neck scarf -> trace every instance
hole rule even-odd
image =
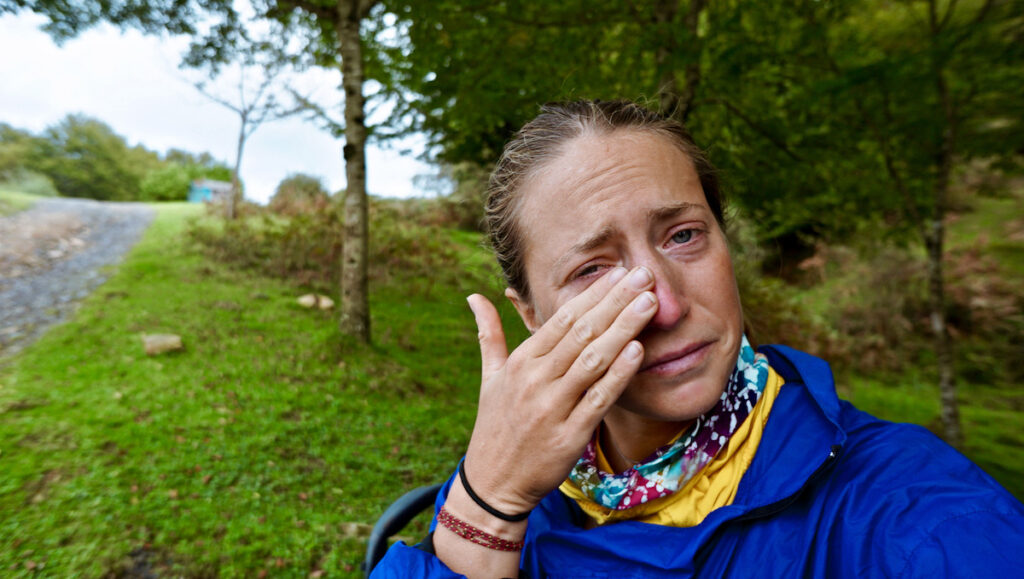
[[[608,509],[623,510],[674,493],[711,461],[754,408],[764,389],[769,373],[768,358],[755,352],[744,334],[736,365],[719,400],[712,409],[697,418],[691,427],[677,439],[658,449],[643,461],[618,474],[604,472],[597,465],[598,436],[596,432],[568,477],[588,499]]]

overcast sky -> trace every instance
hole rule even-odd
[[[197,73],[178,70],[181,54],[186,45],[185,40],[148,37],[134,31],[123,32],[106,25],[87,32],[59,47],[39,27],[45,20],[33,14],[0,16],[0,121],[36,133],[71,113],[83,113],[105,122],[128,141],[162,153],[173,147],[197,153],[207,151],[232,166],[239,121],[236,113],[203,97],[188,80],[201,78]],[[247,197],[265,203],[278,183],[289,173],[300,172],[322,177],[331,192],[345,187],[341,144],[308,120],[287,119],[262,126],[247,142],[241,170]],[[415,176],[434,172],[430,166],[392,150],[371,146],[368,151],[368,187],[371,194],[406,197],[417,194],[412,181]],[[302,80],[303,85],[325,101],[337,98],[340,76],[321,71]],[[401,147],[419,150],[417,142],[406,142]]]

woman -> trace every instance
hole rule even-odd
[[[432,535],[415,548],[396,544],[378,567],[374,576],[640,576],[945,575],[953,571],[1018,572],[1024,567],[1024,507],[982,471],[921,428],[882,422],[838,400],[825,362],[782,346],[755,353],[745,336],[742,312],[723,226],[722,203],[712,168],[681,126],[628,102],[575,102],[548,106],[509,143],[491,179],[487,210],[491,239],[508,284],[506,294],[533,335],[509,355],[495,307],[479,294],[468,298],[479,329],[483,375],[478,416],[464,461],[439,496]]]

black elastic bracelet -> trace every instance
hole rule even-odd
[[[528,518],[530,511],[515,515],[510,515],[503,513],[489,505],[474,492],[468,481],[464,468],[465,460],[459,465],[459,475],[463,486],[467,493],[474,502],[490,514],[496,517],[509,522],[517,522],[522,521]]]

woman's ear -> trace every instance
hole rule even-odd
[[[506,288],[505,295],[511,302],[519,314],[525,325],[531,334],[536,332],[540,327],[542,323],[537,316],[535,308],[527,301],[522,299],[514,289],[510,288]]]

